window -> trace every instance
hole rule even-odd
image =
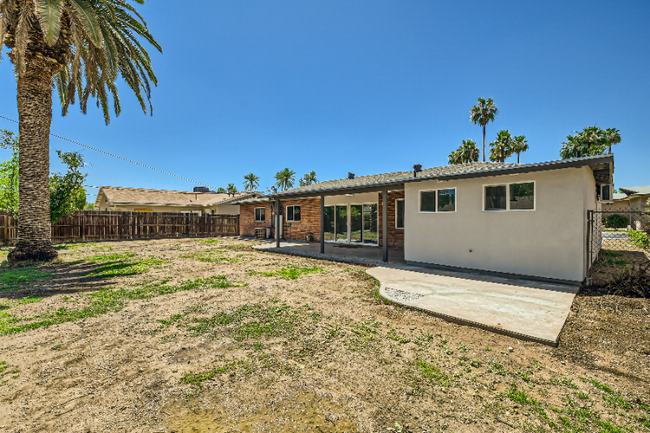
[[[420,212],[456,212],[456,188],[451,188],[449,189],[445,189],[426,191],[420,191]]]
[[[523,183],[514,183],[501,185],[485,186],[484,207],[484,211],[527,210],[535,210],[535,182],[525,182]]]
[[[455,200],[456,190],[454,189],[446,189],[442,190],[437,190],[438,195],[437,198],[438,203],[437,210],[440,212],[455,212],[456,208],[455,204]]]
[[[404,199],[396,199],[395,202],[395,219],[396,223],[395,227],[398,229],[404,229],[404,214],[405,210],[404,203]]]
[[[199,216],[201,215],[201,211],[193,211],[187,210],[183,210],[179,212],[182,214],[200,215]]]
[[[507,210],[506,199],[506,185],[500,185],[498,186],[493,186],[485,187],[485,210]]]
[[[301,220],[300,213],[300,206],[298,205],[295,205],[291,206],[287,206],[286,209],[286,217],[287,222],[298,222]]]
[[[510,207],[511,210],[531,210],[535,208],[534,191],[534,183],[532,182],[525,183],[511,184],[509,185]]]
[[[420,212],[435,212],[436,210],[435,203],[436,191],[420,191]]]
[[[255,217],[255,222],[264,222],[265,220],[265,208],[263,207],[259,207],[261,208],[256,208],[254,209]]]

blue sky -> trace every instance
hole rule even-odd
[[[160,84],[153,90],[154,116],[144,115],[126,86],[120,85],[123,113],[105,127],[101,113],[93,104],[84,116],[75,105],[67,117],[61,117],[58,103],[54,108],[52,132],[125,157],[211,185],[224,186],[231,181],[241,189],[244,175],[251,172],[261,177],[261,190],[273,183],[273,174],[287,166],[301,175],[315,169],[320,181],[343,177],[350,171],[359,175],[410,169],[415,162],[427,167],[447,164],[447,155],[467,137],[481,143],[481,128],[469,122],[469,110],[479,96],[493,97],[501,113],[488,127],[488,143],[503,128],[528,137],[531,150],[522,155],[522,163],[559,159],[559,149],[567,134],[595,124],[603,128],[617,127],[624,141],[615,147],[616,186],[649,185],[650,117],[646,111],[650,88],[650,1],[444,2],[420,1],[190,1],[180,4],[175,1],[150,1],[140,10],[165,53],[151,53]],[[87,184],[189,190],[195,185],[90,151],[82,150],[90,165]],[[17,118],[15,83],[11,64],[6,57],[0,65],[0,115]],[[60,170],[54,150],[81,150],[78,146],[52,138],[52,170]],[[0,119],[0,128],[17,129],[15,125]],[[0,158],[8,159],[8,152],[0,149]],[[97,190],[90,189],[88,199],[93,200]]]

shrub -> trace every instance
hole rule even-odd
[[[630,242],[634,245],[638,247],[646,249],[650,249],[650,236],[642,231],[630,230],[629,232]]]
[[[603,223],[606,228],[625,228],[630,223],[628,218],[618,214],[613,214],[603,219]]]

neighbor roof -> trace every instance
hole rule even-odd
[[[618,189],[627,195],[632,195],[636,194],[641,195],[650,194],[650,186],[640,186],[636,187],[632,187],[618,188]]]
[[[434,179],[443,179],[448,180],[456,178],[485,177],[506,174],[512,174],[583,166],[590,165],[598,182],[611,182],[610,169],[613,162],[613,156],[608,154],[595,156],[530,164],[483,162],[477,162],[424,169],[414,177],[413,170],[361,176],[350,179],[346,178],[322,182],[268,195],[268,197],[282,199],[286,197],[294,197],[312,195],[327,192],[339,191],[343,193],[350,191],[374,191],[382,189],[401,189],[405,183]]]
[[[96,205],[99,205],[100,199],[102,194],[106,197],[106,201],[111,204],[118,205],[137,205],[160,206],[181,206],[198,207],[213,206],[232,202],[258,193],[248,191],[237,193],[233,196],[228,194],[209,192],[195,192],[151,189],[102,186],[97,196]]]

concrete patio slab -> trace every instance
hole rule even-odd
[[[325,243],[325,254],[320,254],[320,244],[315,242],[281,242],[280,248],[276,248],[275,242],[256,245],[254,248],[272,252],[304,256],[308,257],[374,266],[385,264],[382,260],[382,250],[380,247],[358,244],[336,243]],[[400,249],[389,249],[388,259],[390,263],[404,264],[404,252]]]
[[[442,272],[423,267],[404,265],[397,267],[375,267],[366,272],[381,282],[380,294],[388,300],[406,306],[422,310],[451,321],[470,325],[519,338],[557,346],[560,334],[570,311],[573,300],[579,289],[577,286],[482,275],[460,272]]]

